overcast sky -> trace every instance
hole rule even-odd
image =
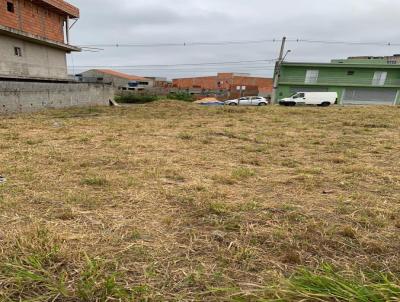
[[[177,43],[263,40],[278,39],[285,35],[290,39],[299,39],[340,41],[385,42],[400,43],[400,37],[398,33],[400,1],[396,0],[198,0],[66,0],[80,8],[81,17],[71,31],[72,43],[76,45]],[[89,52],[75,53],[68,58],[71,71],[76,73],[89,68],[84,66],[122,66],[143,65],[249,61],[273,59],[277,57],[280,45],[277,41],[242,45],[195,46],[167,47],[118,47],[106,48],[99,52]],[[288,56],[288,61],[309,61],[324,62],[334,58],[342,58],[354,55],[388,55],[400,52],[400,47],[390,46],[365,46],[316,44],[289,42],[286,48],[293,50]],[[185,66],[164,68],[154,67],[129,68],[125,67],[113,68],[127,73],[148,76],[185,77],[189,76],[212,75],[220,71],[248,72],[254,75],[270,76],[272,72],[271,62],[256,62],[229,65]]]

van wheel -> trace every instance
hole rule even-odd
[[[237,106],[239,104],[234,103],[230,103],[229,106]]]
[[[329,102],[324,102],[320,105],[323,107],[328,107],[332,104]]]
[[[291,102],[287,103],[287,106],[293,107],[296,106],[296,102]]]
[[[263,102],[264,103],[259,103],[258,106],[266,106],[267,104]]]

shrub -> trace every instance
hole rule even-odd
[[[184,101],[188,102],[192,102],[196,100],[195,99],[194,96],[189,93],[185,92],[176,92],[174,93],[172,92],[167,95],[167,97],[168,99]]]
[[[158,96],[154,95],[146,94],[139,94],[129,93],[131,94],[118,95],[115,97],[115,101],[121,103],[126,103],[130,104],[139,103],[147,103],[152,102],[158,100]]]

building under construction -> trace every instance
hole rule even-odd
[[[70,45],[70,29],[80,16],[79,9],[65,1],[61,0],[1,0],[0,13],[0,113],[32,111],[44,108],[57,108],[73,106],[96,105],[108,104],[113,95],[113,91],[110,85],[82,83],[76,83],[68,75],[66,54],[76,51],[80,51],[79,47]]]
[[[180,90],[186,90],[194,94],[234,97],[241,95],[258,95],[261,93],[265,96],[269,96],[272,92],[273,82],[273,78],[253,77],[248,74],[238,73],[218,73],[217,76],[196,77],[190,78],[183,78],[173,79],[173,87]]]

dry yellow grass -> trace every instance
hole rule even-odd
[[[170,101],[134,107],[77,109],[4,117],[0,121],[0,174],[8,179],[0,187],[0,301],[264,301],[285,295],[279,284],[302,266],[314,272],[325,263],[346,272],[391,272],[395,277],[400,275],[400,108],[383,107],[315,108],[210,108]]]

